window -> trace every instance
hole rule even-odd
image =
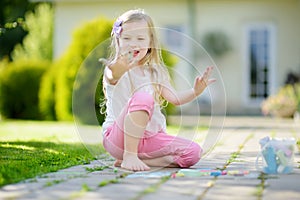
[[[269,24],[256,24],[254,25],[250,25],[246,27],[245,36],[245,49],[246,65],[244,73],[245,75],[246,87],[245,95],[247,104],[257,105],[261,103],[261,101],[270,95],[272,88],[274,84],[274,53],[275,47],[274,42],[275,34],[274,27]]]

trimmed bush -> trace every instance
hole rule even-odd
[[[289,84],[280,88],[278,92],[275,94],[270,96],[262,102],[261,109],[264,115],[268,115],[269,114],[273,116],[280,117],[293,117],[294,114],[300,106],[299,107],[300,101],[300,93],[299,95],[300,89],[300,84],[295,84],[293,85]]]
[[[167,51],[166,50],[162,50],[162,57],[165,64],[168,68],[168,70],[170,74],[172,80],[174,75],[172,70],[171,70],[175,65],[177,62],[178,61],[176,57],[171,54]],[[175,105],[168,103],[166,107],[163,108],[162,112],[166,114],[164,115],[168,115],[176,113],[176,109]],[[168,121],[167,122],[168,124]]]
[[[107,49],[111,41],[107,40],[98,46],[97,46],[85,60],[82,64],[80,69],[77,74],[76,79],[73,90],[73,113],[82,123],[91,124],[102,124],[105,118],[105,115],[100,113],[101,108],[99,104],[104,103],[104,98],[102,82],[104,65],[97,60],[100,58],[107,57],[108,52]]]
[[[17,62],[8,63],[6,67],[1,70],[0,79],[0,107],[1,113],[4,117],[8,118],[27,119],[32,119],[37,120],[42,119],[42,115],[39,111],[38,104],[38,93],[40,85],[40,81],[43,74],[48,67],[50,63],[43,61],[37,61],[21,60]]]
[[[55,109],[57,120],[69,120],[73,119],[72,112],[72,97],[73,85],[77,76],[78,70],[93,49],[99,44],[109,38],[113,22],[104,18],[100,18],[85,23],[74,32],[70,46],[57,63],[57,69],[58,69],[55,94]],[[87,87],[92,84],[85,84],[91,81],[100,81],[92,78],[87,74],[93,75],[100,72],[101,67],[98,61],[99,58],[106,55],[100,55],[102,52],[107,54],[107,48],[99,53],[90,64],[86,75],[84,71],[80,74],[85,77],[76,83],[76,89],[85,92],[81,95],[75,97],[80,99],[76,99],[76,102],[82,102],[82,109],[86,109],[84,107],[87,103],[95,105],[95,109],[99,108],[94,97],[97,90],[90,90],[93,88]],[[91,112],[87,112],[87,119],[80,114],[79,119],[84,123],[88,123],[90,118],[94,116],[88,116]],[[79,107],[80,105],[75,106]]]
[[[55,105],[55,101],[54,97],[55,93],[55,86],[56,76],[57,70],[53,64],[50,67],[43,76],[41,80],[39,94],[39,108],[40,112],[45,120],[56,120]]]

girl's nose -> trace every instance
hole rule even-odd
[[[131,48],[135,48],[137,46],[136,42],[132,41],[129,45]]]

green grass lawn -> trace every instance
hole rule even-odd
[[[95,155],[91,153],[91,149],[99,153],[105,153],[100,140],[98,144],[83,144],[78,135],[74,123],[47,122],[29,121],[0,121],[0,187],[7,184],[14,183],[46,173],[55,171],[72,166],[80,164],[86,164],[95,159]]]

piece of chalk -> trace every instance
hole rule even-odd
[[[210,175],[213,176],[218,176],[222,175],[222,172],[220,171],[214,171],[210,172]]]

